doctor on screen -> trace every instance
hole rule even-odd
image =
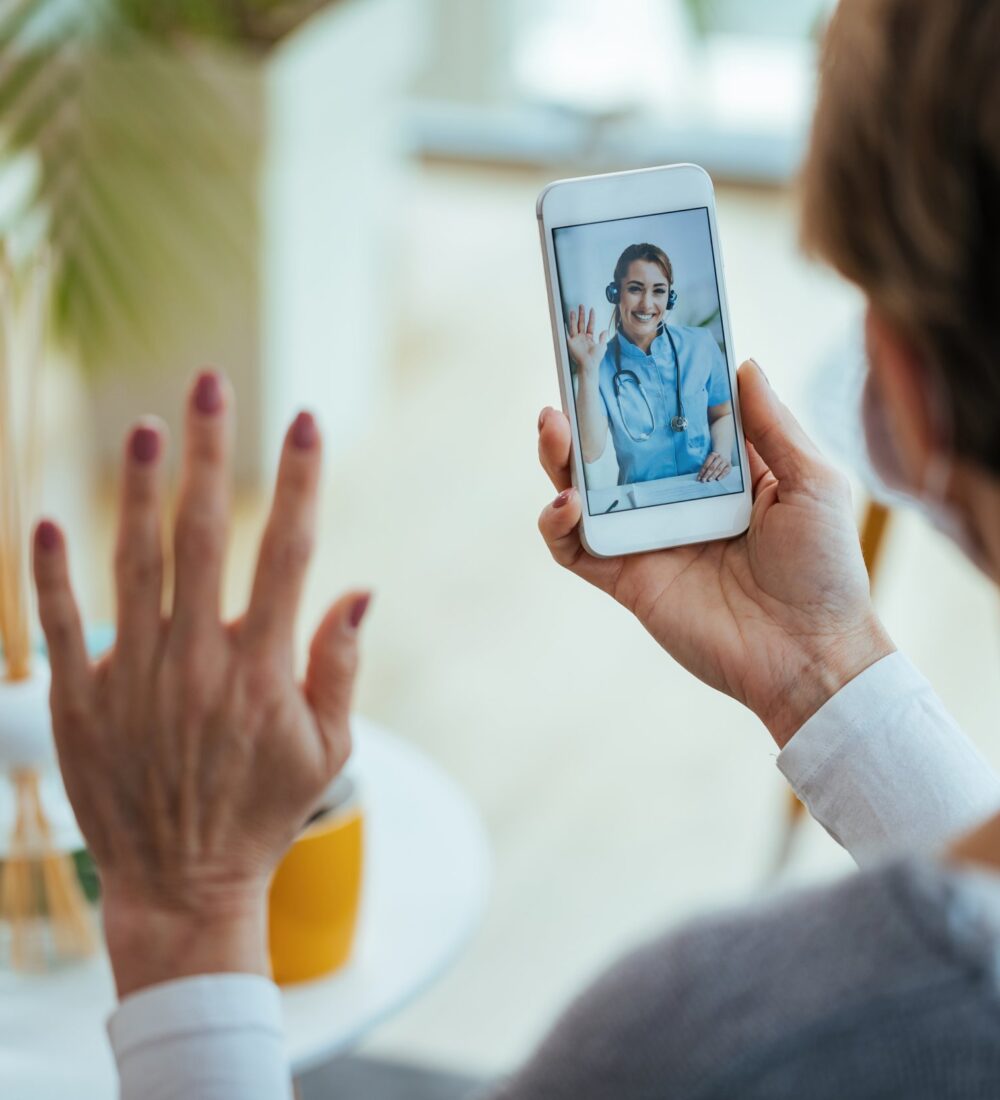
[[[595,337],[595,310],[571,309],[568,320],[568,349],[578,376],[577,408],[583,458],[589,463],[599,460],[611,435],[619,468],[619,485],[695,473],[697,481],[717,481],[730,472],[735,432],[726,361],[710,332],[700,327],[667,325],[667,314],[676,302],[672,264],[665,251],[652,243],[631,244],[619,257],[606,293],[614,308],[610,329]]]

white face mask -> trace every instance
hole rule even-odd
[[[949,500],[947,496],[952,474],[952,460],[949,454],[937,452],[932,455],[925,471],[922,486],[915,486],[907,478],[904,465],[893,442],[881,392],[869,367],[861,395],[861,419],[868,458],[884,496],[896,498],[917,506],[931,524],[957,545],[982,572],[991,573],[989,563],[981,545],[965,518]]]

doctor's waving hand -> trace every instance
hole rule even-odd
[[[667,325],[666,315],[676,304],[673,268],[668,255],[655,244],[630,244],[619,257],[605,295],[615,308],[612,318],[613,336],[606,331],[595,337],[595,311],[581,305],[568,316],[567,346],[578,377],[577,405],[584,461],[596,462],[604,452],[610,434],[619,468],[619,485],[693,474],[699,482],[725,478],[731,468],[735,429],[725,360],[709,331],[698,327]]]

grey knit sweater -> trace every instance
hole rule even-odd
[[[523,1070],[492,1094],[493,1100],[732,1100],[998,1100],[1000,1096],[1000,1000],[997,971],[1000,954],[1000,885],[992,914],[966,876],[928,860],[899,862],[751,910],[700,920],[627,956],[574,1003]]]

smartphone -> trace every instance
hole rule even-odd
[[[682,164],[552,182],[539,194],[537,208],[562,403],[572,429],[572,479],[582,498],[582,541],[591,555],[608,557],[737,536],[748,528],[753,492],[740,413],[727,300],[711,178],[700,166]]]

